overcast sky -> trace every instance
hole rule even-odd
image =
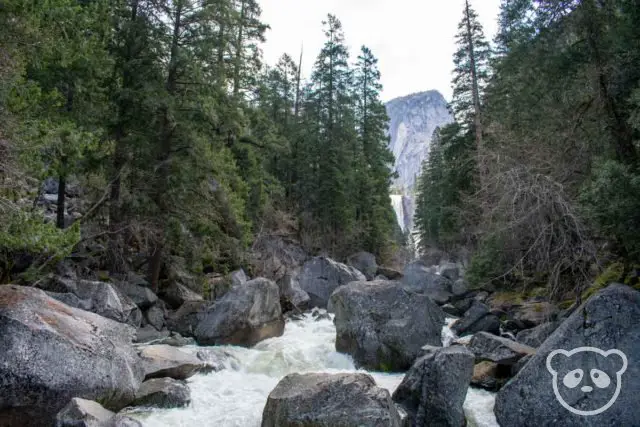
[[[324,42],[321,23],[328,13],[336,14],[343,24],[346,40],[354,59],[362,44],[368,45],[378,58],[384,87],[383,98],[386,101],[399,96],[430,89],[438,89],[449,101],[451,96],[451,82],[452,55],[455,49],[454,38],[461,17],[464,0],[259,0],[263,10],[262,20],[272,27],[267,32],[267,42],[263,47],[265,61],[273,66],[284,51],[297,58],[302,44],[304,44],[303,72],[308,78],[313,63]],[[500,0],[470,0],[479,15],[487,36],[492,39],[497,27],[497,17]]]

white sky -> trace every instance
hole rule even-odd
[[[461,17],[464,0],[258,0],[263,10],[262,20],[271,26],[266,35],[267,41],[263,47],[265,63],[273,65],[284,52],[288,53],[297,60],[301,45],[304,44],[303,72],[305,77],[309,76],[314,61],[324,42],[321,23],[328,13],[336,14],[343,24],[346,41],[350,48],[352,59],[356,57],[361,45],[366,44],[378,58],[384,87],[383,100],[431,89],[438,89],[449,101],[451,96],[451,84],[452,56],[455,50],[454,37]],[[496,32],[500,0],[471,0],[473,6],[479,15],[487,37],[491,40]]]

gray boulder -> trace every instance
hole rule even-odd
[[[506,338],[500,337],[484,332],[478,332],[472,338],[469,345],[469,348],[475,356],[477,361],[490,361],[502,365],[513,365],[518,362],[521,358],[535,353],[535,349],[526,345],[516,342]]]
[[[208,303],[204,301],[187,301],[176,311],[171,314],[165,319],[168,329],[179,333],[183,336],[190,337],[195,337],[195,331],[200,320],[201,315],[207,307]]]
[[[166,338],[170,336],[170,331],[167,330],[159,331],[151,325],[147,325],[137,329],[136,334],[134,340],[135,343],[145,343],[154,342],[158,340]]]
[[[372,377],[366,374],[355,373],[351,374],[291,374],[282,379],[270,394],[263,412],[261,427],[351,427],[356,426],[379,427],[400,427],[402,422],[388,391],[377,387]]]
[[[395,371],[403,371],[409,368],[420,353],[421,347],[427,344],[441,346],[441,333],[445,317],[444,313],[427,296],[407,291],[397,282],[354,282],[337,289],[331,297],[331,304],[335,310],[336,340],[336,351],[350,354],[358,365],[370,370]]]
[[[371,280],[375,277],[378,267],[375,255],[371,254],[372,253],[362,251],[352,255],[347,259],[347,264],[352,267],[364,274],[367,280]]]
[[[174,408],[188,406],[191,401],[190,389],[185,382],[176,380],[171,378],[157,378],[144,381],[136,394],[136,398],[132,405],[137,406],[165,408]]]
[[[195,355],[183,351],[176,347],[164,344],[150,345],[139,348],[139,355],[142,360],[145,374],[145,380],[156,378],[160,378],[167,377],[179,380],[184,380],[202,371],[208,371],[209,367],[207,363],[201,360]]]
[[[280,304],[279,290],[277,285],[269,279],[259,278],[248,282],[242,286],[232,288],[223,298],[216,302],[203,313],[195,331],[195,337],[200,345],[234,345],[251,346],[265,339],[282,335],[284,331],[284,321]]]
[[[202,296],[196,293],[184,285],[176,281],[171,283],[159,293],[160,297],[173,309],[178,309],[188,301],[201,301],[203,300]]]
[[[379,266],[377,270],[376,274],[381,275],[389,279],[390,280],[397,280],[401,279],[403,275],[402,274],[401,272],[395,269],[388,267],[383,266]]]
[[[520,322],[528,327],[533,327],[545,323],[556,320],[559,310],[557,306],[547,301],[527,301],[520,305],[515,307],[511,313],[510,313],[513,319]]]
[[[558,322],[547,322],[530,329],[528,329],[518,332],[516,336],[517,341],[532,347],[537,348],[555,331],[558,326]]]
[[[117,285],[120,290],[134,303],[142,310],[146,310],[155,304],[158,299],[157,295],[153,291],[147,287],[136,284],[126,283],[121,283]]]
[[[393,400],[405,410],[409,417],[410,425],[418,427],[427,426],[442,426],[463,427],[465,423],[463,405],[472,376],[474,367],[474,355],[461,345],[443,348],[434,348],[425,355],[417,359],[405,376],[402,382],[393,394]]]
[[[144,316],[147,322],[159,331],[163,329],[165,322],[166,311],[163,307],[161,301],[157,301],[159,302],[150,307],[144,314]]]
[[[106,409],[97,402],[74,397],[56,416],[55,427],[143,427],[139,422],[127,417],[117,415],[113,412]]]
[[[80,396],[84,398],[98,400],[109,409],[118,410],[132,401],[144,375],[140,361],[130,343],[135,330],[129,326],[105,318],[89,312],[70,307],[48,296],[43,291],[33,288],[7,285],[0,287],[0,425],[11,427],[52,425],[57,414],[72,398]]]
[[[605,427],[637,425],[640,418],[640,406],[637,401],[640,394],[640,332],[640,292],[623,285],[611,285],[589,299],[566,320],[558,328],[538,349],[536,353],[515,377],[502,388],[496,399],[495,412],[499,425],[538,426],[556,426]],[[558,399],[551,384],[556,384]],[[568,407],[579,413],[571,412]]]
[[[428,296],[439,304],[445,304],[453,296],[452,289],[452,281],[443,276],[438,275],[430,268],[417,261],[409,264],[405,267],[401,281],[407,288],[415,292],[421,292]]]
[[[294,270],[294,271],[286,274],[278,283],[280,294],[280,300],[283,307],[290,305],[292,309],[303,310],[309,308],[310,298],[308,294],[303,290],[301,288],[298,278],[299,270]]]
[[[359,271],[354,268],[325,257],[315,257],[304,264],[298,279],[300,286],[310,297],[310,306],[314,307],[327,308],[328,300],[331,295],[338,287],[354,281],[365,281],[366,277]]]
[[[50,295],[64,303],[73,307],[93,312],[107,318],[136,327],[140,326],[142,319],[142,313],[135,303],[116,287],[109,283],[97,281],[79,280],[68,278],[57,277],[51,282],[47,284],[46,288],[50,291]]]
[[[464,295],[468,292],[469,288],[469,284],[465,279],[461,278],[456,280],[455,280],[452,286],[451,290],[454,296],[460,296]]]
[[[500,330],[500,322],[498,318],[490,312],[489,307],[486,305],[477,301],[473,300],[469,309],[465,312],[464,316],[453,324],[451,329],[459,336],[471,335],[483,331],[495,334],[499,334]]]

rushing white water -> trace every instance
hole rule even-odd
[[[283,336],[263,341],[251,349],[228,346],[224,348],[232,357],[227,364],[227,368],[219,372],[205,375],[197,375],[189,379],[192,401],[188,408],[131,413],[147,427],[192,427],[196,426],[237,427],[260,427],[262,412],[269,393],[285,375],[296,372],[323,372],[332,373],[357,371],[350,356],[335,352],[335,328],[331,320],[316,320],[308,313],[301,321],[288,321]],[[464,406],[470,426],[491,427],[497,426],[493,412],[494,395],[470,388]],[[404,374],[389,374],[369,372],[380,386],[393,392],[402,380]],[[443,329],[443,340],[449,339],[451,332],[446,325]],[[198,347],[189,347],[184,350],[196,352]]]
[[[391,195],[390,197],[393,208],[396,215],[397,221],[401,228],[404,233],[405,229],[405,217],[403,199],[403,195]]]

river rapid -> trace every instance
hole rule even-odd
[[[287,320],[284,334],[280,337],[268,339],[249,349],[240,347],[226,346],[222,348],[230,356],[225,369],[214,373],[196,375],[188,380],[192,401],[188,407],[180,409],[157,409],[130,414],[143,423],[145,427],[203,427],[207,426],[224,427],[260,427],[262,412],[269,394],[284,376],[291,373],[319,372],[334,373],[357,371],[351,357],[335,351],[336,332],[332,320],[326,319],[317,320],[310,314],[305,314],[301,320]],[[469,388],[464,406],[469,426],[486,427],[498,426],[493,414],[494,394],[485,391]],[[387,389],[392,393],[402,380],[404,375],[362,371],[372,375],[379,386]],[[448,327],[443,326],[443,344],[448,345],[454,337]],[[184,351],[197,352],[201,347],[184,347]]]

